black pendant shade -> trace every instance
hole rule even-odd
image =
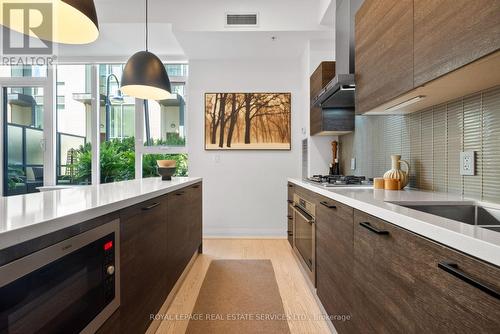
[[[127,95],[142,99],[161,100],[169,98],[171,94],[171,86],[169,78],[165,68],[159,57],[148,51],[148,0],[145,0],[145,41],[146,51],[141,51],[136,53],[128,60],[123,72],[121,83],[121,91]]]
[[[95,6],[93,0],[53,0],[55,1],[40,4],[36,2],[32,3],[33,9],[39,9],[42,15],[42,22],[49,22],[50,24],[42,25],[35,31],[30,29],[26,31],[23,20],[15,20],[5,17],[0,18],[1,24],[15,31],[28,34],[33,37],[52,42],[67,44],[87,44],[95,41],[99,35],[98,21]],[[52,5],[49,7],[52,12],[52,22],[48,15],[46,5]],[[27,5],[29,9],[30,4],[28,1]]]
[[[164,65],[158,57],[149,51],[141,51],[134,54],[128,61],[124,69],[121,82],[121,90],[124,94],[138,98],[144,99],[161,100],[166,99],[170,96],[171,86],[169,78]]]

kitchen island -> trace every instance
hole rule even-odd
[[[83,186],[72,188],[0,198],[0,250],[77,224],[124,208],[161,195],[169,193],[201,181],[201,178],[189,177],[175,177],[170,181],[162,181],[160,177],[133,180],[89,186]]]
[[[163,181],[159,177],[93,186],[89,186],[2,198],[0,234],[0,294],[10,297],[0,312],[10,321],[0,323],[0,332],[18,332],[19,326],[29,323],[33,330],[52,332],[63,331],[89,333],[117,333],[121,332],[144,333],[152,323],[152,316],[168,306],[198,253],[202,252],[202,178],[174,178],[170,181]],[[32,310],[19,317],[19,310]]]

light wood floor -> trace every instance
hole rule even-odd
[[[166,316],[158,328],[156,334],[163,334],[167,333],[178,334],[184,334],[189,320],[182,320],[183,315],[189,314],[193,309],[202,283],[211,260],[216,259],[271,259],[285,310],[287,314],[296,316],[297,320],[289,320],[289,326],[292,334],[298,333],[313,334],[331,333],[328,325],[321,317],[321,310],[302,273],[298,263],[287,240],[258,239],[254,240],[236,239],[205,239],[204,244],[204,254],[198,256],[167,312]]]

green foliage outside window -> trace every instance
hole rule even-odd
[[[101,143],[100,150],[100,155],[101,183],[106,183],[133,179],[135,175],[135,153],[134,149],[135,141],[135,137],[130,137],[122,140],[116,139]],[[177,161],[177,170],[174,176],[187,176],[187,154],[148,154],[143,156],[143,177],[154,177],[158,176],[156,168],[156,160],[164,160],[168,159]],[[77,152],[77,161],[74,165],[76,183],[83,183],[87,180],[91,180],[91,170],[92,158],[91,145],[87,143],[85,146],[81,146]]]

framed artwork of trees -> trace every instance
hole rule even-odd
[[[205,93],[205,150],[291,150],[291,93]]]

